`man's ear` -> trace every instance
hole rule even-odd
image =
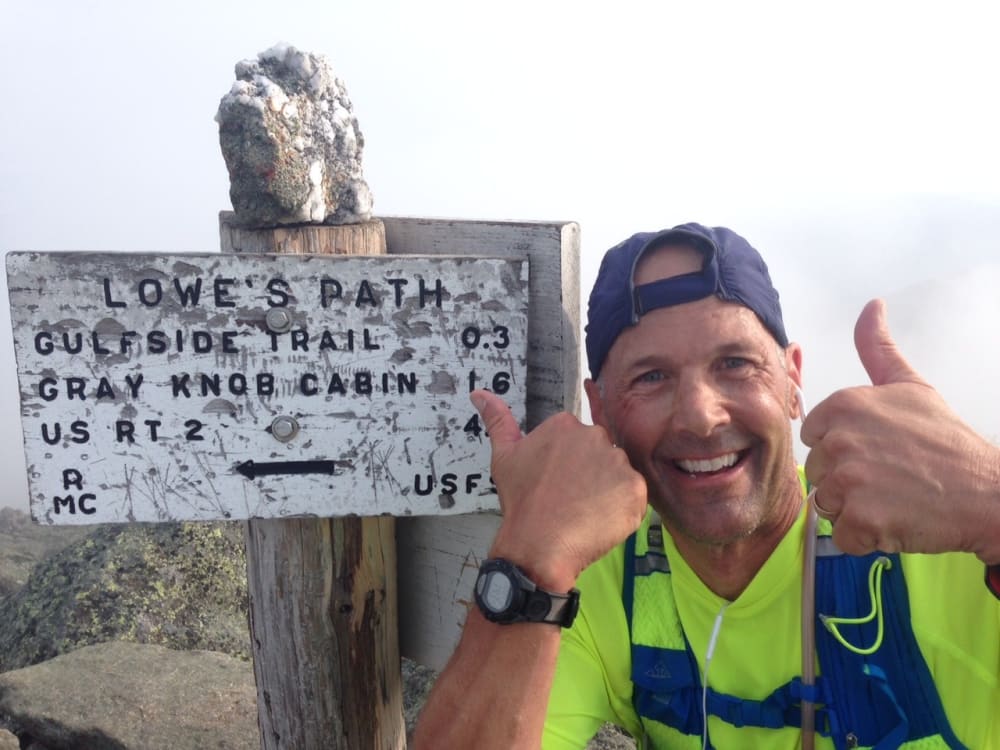
[[[594,380],[587,378],[584,382],[585,391],[587,396],[593,423],[604,427],[608,429],[604,413],[600,387]]]
[[[802,386],[802,350],[800,345],[792,342],[783,351],[785,362],[786,371],[788,375],[790,392],[788,401],[791,406],[790,418],[794,420],[801,419],[803,406],[800,402],[796,390],[796,385],[800,390]]]

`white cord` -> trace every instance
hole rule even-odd
[[[722,623],[724,613],[730,603],[726,601],[716,616],[706,652],[705,661],[705,667],[703,679],[702,711],[703,721],[703,746],[702,750],[707,750],[708,744],[708,727],[707,696],[709,669],[713,657]]]
[[[709,671],[711,662],[713,657],[722,623],[724,614],[730,603],[726,602],[717,613],[706,651],[702,696],[703,736],[702,750],[708,750],[708,726],[707,695]],[[803,392],[797,384],[795,389],[799,404],[800,412],[799,420],[804,420],[807,410]],[[809,745],[812,738],[810,732]]]

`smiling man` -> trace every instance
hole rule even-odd
[[[787,339],[776,292],[761,257],[744,239],[727,229],[688,224],[661,232],[635,235],[606,254],[590,299],[586,348],[592,377],[585,384],[595,426],[584,426],[568,414],[557,415],[523,437],[500,398],[483,392],[472,394],[492,438],[493,472],[505,517],[476,586],[478,610],[470,613],[460,645],[432,695],[418,727],[416,747],[582,748],[605,720],[623,726],[646,748],[1000,747],[1000,602],[982,583],[982,563],[1000,563],[1000,453],[962,425],[896,353],[878,305],[868,306],[858,323],[858,352],[876,384],[862,393],[838,392],[816,409],[802,434],[814,449],[806,465],[823,501],[820,524],[804,501],[806,484],[793,461],[791,423],[801,415],[802,349]],[[854,449],[877,436],[880,465]],[[885,492],[883,475],[894,477],[904,498]]]
[[[637,320],[621,330],[605,353],[606,342],[618,325],[615,315],[627,301],[621,293],[601,295],[599,283],[591,300],[588,352],[595,379],[585,383],[594,421],[605,427],[646,480],[649,502],[660,515],[684,555],[717,594],[736,596],[745,586],[768,552],[793,524],[801,506],[801,490],[793,459],[789,417],[797,416],[796,386],[800,384],[801,353],[798,345],[788,343],[763,264],[756,265],[752,249],[726,230],[714,230],[728,251],[721,270],[729,273],[741,260],[760,277],[720,278],[719,257],[703,235],[682,227],[645,241],[643,253],[635,255],[633,284],[617,279],[611,289],[631,290]],[[749,307],[722,300],[715,292],[720,289],[729,298],[749,297],[756,292],[771,331]],[[748,282],[759,281],[756,291]]]

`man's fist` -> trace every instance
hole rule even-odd
[[[632,468],[624,451],[613,444],[602,426],[585,426],[567,412],[552,416],[527,435],[522,435],[507,405],[497,395],[484,391],[474,391],[470,398],[479,412],[491,440],[493,480],[497,487],[504,519],[489,555],[507,558],[524,568],[538,585],[555,590],[569,590],[581,571],[627,538],[640,525],[646,506],[646,481]]]
[[[855,345],[873,385],[840,390],[819,404],[803,421],[801,440],[811,448],[805,464],[807,477],[817,488],[817,504],[834,523],[834,541],[847,553],[862,554],[875,550],[917,552],[973,551],[987,562],[1000,562],[1000,452],[962,422],[940,396],[907,362],[891,337],[881,299],[867,303],[855,327]]]

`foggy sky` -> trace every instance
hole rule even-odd
[[[979,5],[956,3],[944,14],[903,4],[844,4],[819,14],[794,3],[726,4],[704,8],[622,2],[612,15],[571,3],[511,2],[490,10],[460,2],[288,2],[211,3],[58,2],[7,4],[0,33],[0,102],[0,250],[217,251],[217,212],[231,208],[213,114],[234,80],[233,65],[281,41],[327,56],[346,85],[366,139],[365,175],[375,195],[375,214],[471,218],[576,220],[582,227],[582,293],[585,300],[603,251],[631,233],[690,221],[731,226],[763,252],[782,297],[787,333],[805,346],[805,393],[811,406],[837,388],[866,382],[852,345],[853,322],[867,298],[885,297],[891,326],[906,356],[977,430],[997,440],[1000,416],[992,388],[1000,373],[997,347],[1000,214],[999,115],[991,81],[1000,56]],[[7,479],[0,502],[26,508],[26,484],[5,282],[0,318],[0,465]]]

